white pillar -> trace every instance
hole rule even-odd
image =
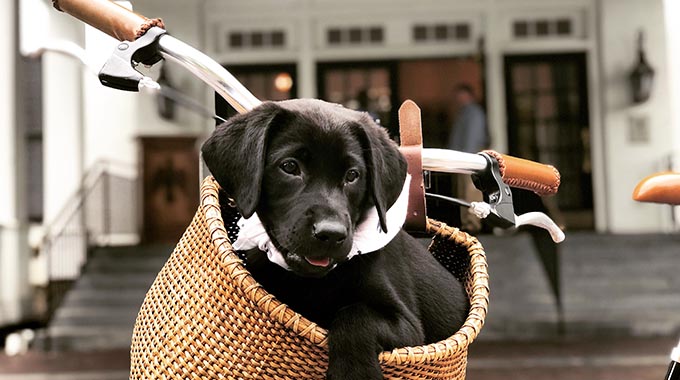
[[[297,71],[298,98],[316,98],[318,95],[316,85],[316,64],[314,54],[314,26],[312,19],[309,15],[311,3],[307,2],[298,16],[299,17],[300,31],[299,38],[300,47]]]
[[[508,147],[506,121],[505,98],[505,88],[503,66],[503,52],[501,48],[502,43],[498,40],[502,33],[499,29],[501,24],[502,13],[492,7],[488,7],[484,21],[484,33],[485,39],[484,44],[485,64],[486,88],[485,98],[487,99],[487,122],[491,136],[492,148],[501,152],[507,152]]]
[[[680,71],[680,3],[676,0],[665,0],[666,33],[668,57],[668,63],[670,68],[669,73],[671,116],[671,125],[669,129],[672,135],[673,149],[675,153],[676,165],[675,170],[680,171]]]
[[[669,70],[670,102],[671,106],[670,129],[671,134],[674,164],[673,170],[680,172],[680,2],[676,0],[664,0],[666,24],[666,32],[668,59]],[[680,227],[680,207],[674,207],[676,229]]]
[[[0,78],[3,78],[3,83],[0,87],[0,324],[18,320],[22,313],[22,302],[26,301],[29,295],[28,272],[28,251],[26,241],[26,222],[24,205],[22,169],[22,157],[23,137],[17,122],[17,85],[16,80],[17,39],[16,6],[15,1],[2,1],[0,5]]]
[[[83,128],[82,113],[82,86],[81,75],[83,68],[80,62],[73,58],[47,51],[43,57],[43,124],[44,186],[44,221],[48,224],[52,222],[67,201],[76,191],[83,173],[83,158],[80,143]],[[56,40],[65,40],[82,44],[83,25],[67,15],[54,11],[50,13],[49,38]]]

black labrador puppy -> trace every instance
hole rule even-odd
[[[268,244],[251,245],[246,255],[246,264],[254,278],[269,292],[296,311],[329,331],[329,364],[327,380],[383,379],[378,359],[379,351],[434,342],[450,337],[463,323],[469,306],[463,287],[421,244],[400,229],[402,221],[390,223],[388,210],[400,199],[407,175],[407,165],[394,142],[367,114],[317,100],[293,100],[280,102],[267,102],[245,114],[234,116],[218,128],[202,147],[203,158],[217,181],[234,201],[243,218],[259,218]],[[354,242],[359,226],[363,226],[362,234],[374,234],[376,241],[386,240],[383,247],[373,252],[357,252]],[[370,212],[378,216],[371,221]]]

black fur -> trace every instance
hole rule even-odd
[[[380,228],[386,231],[385,213],[399,196],[406,174],[406,161],[382,128],[376,125],[368,115],[316,100],[296,100],[274,103],[266,103],[246,114],[235,116],[219,127],[202,148],[204,160],[219,183],[234,200],[240,213],[247,218],[256,211],[273,242],[283,254],[292,271],[288,271],[270,262],[264,253],[255,248],[247,253],[246,263],[251,273],[269,292],[307,318],[329,329],[329,366],[326,379],[383,379],[377,356],[383,350],[434,342],[450,336],[462,325],[468,309],[468,302],[461,284],[445,269],[411,236],[402,231],[382,249],[346,260],[352,244],[353,232],[366,210],[375,205],[380,218]],[[328,266],[319,265],[318,260],[328,260]]]

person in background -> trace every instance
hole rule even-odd
[[[447,148],[470,153],[477,153],[485,149],[489,148],[490,142],[485,113],[481,107],[476,101],[472,88],[466,84],[459,84],[454,87],[453,92],[457,113],[449,139]]]
[[[454,100],[457,110],[455,119],[446,148],[469,153],[477,153],[490,147],[490,139],[485,114],[482,108],[476,101],[472,88],[466,84],[457,84],[453,91]],[[470,177],[466,175],[459,175],[456,179],[457,196],[467,201],[482,201],[482,194],[475,187]],[[480,218],[462,210],[461,215],[461,228],[472,233],[480,232],[482,226]]]
[[[372,110],[369,94],[367,89],[362,89],[358,91],[356,96],[357,108],[358,111],[367,112],[376,122],[376,123],[380,124],[380,119],[377,113]]]

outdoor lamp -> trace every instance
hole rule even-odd
[[[649,99],[652,89],[654,74],[654,69],[647,63],[643,45],[644,39],[644,35],[641,30],[638,34],[638,61],[629,76],[634,103],[638,104],[644,102]]]

